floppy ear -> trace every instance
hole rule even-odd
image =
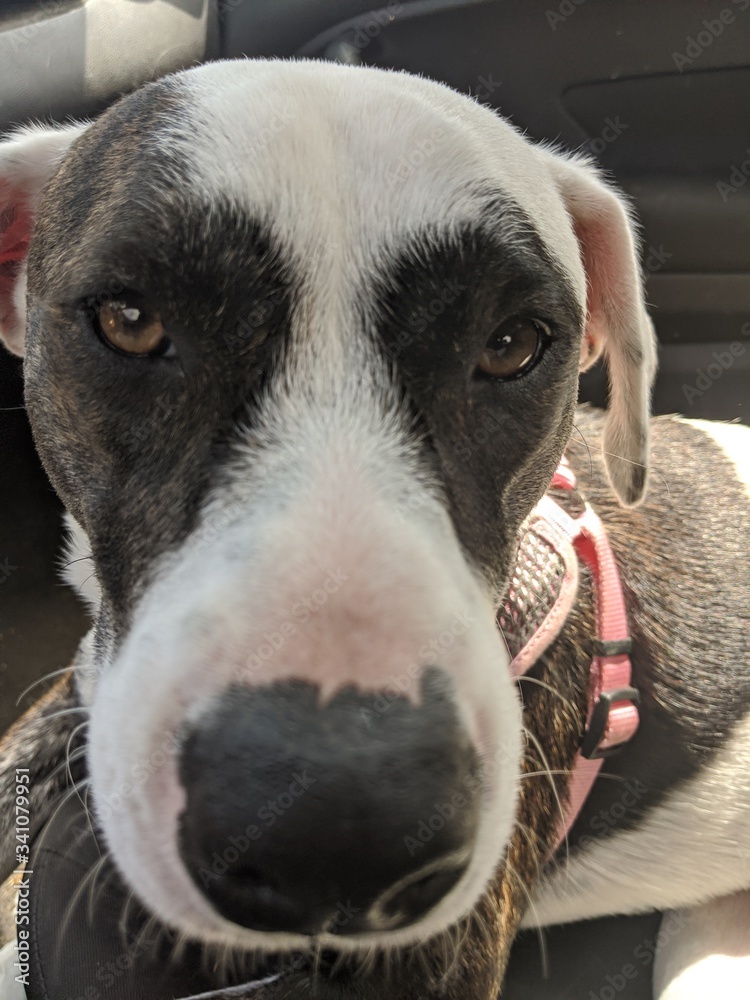
[[[72,142],[87,126],[73,125],[56,129],[39,126],[32,126],[19,130],[0,143],[0,337],[11,352],[22,356],[26,321],[25,289],[26,285],[26,255],[42,190],[49,179],[55,174]]]
[[[609,381],[609,407],[603,443],[605,461],[611,484],[623,504],[634,505],[642,499],[645,492],[647,470],[651,389],[656,369],[656,338],[645,306],[644,293],[637,257],[633,223],[624,199],[604,182],[595,168],[586,159],[566,157],[545,149],[557,185],[573,224],[587,281],[587,317],[581,356],[581,370],[585,372],[603,352],[607,362]]]

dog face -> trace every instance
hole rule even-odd
[[[114,860],[135,892],[161,919],[201,939],[271,950],[301,947],[312,937],[341,949],[414,942],[451,925],[474,906],[503,857],[514,823],[522,743],[521,711],[493,614],[512,561],[517,530],[547,486],[571,429],[579,369],[605,350],[613,377],[606,447],[612,484],[625,502],[636,502],[644,489],[648,398],[654,355],[625,210],[587,165],[532,146],[492,112],[428,80],[379,71],[273,61],[215,64],[162,80],[121,101],[93,125],[22,132],[0,147],[0,314],[8,346],[25,356],[27,404],[39,452],[61,496],[89,541],[98,586],[95,626],[79,657],[79,687],[90,712],[88,759],[95,810]]]

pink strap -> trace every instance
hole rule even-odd
[[[541,625],[511,662],[509,669],[513,676],[519,677],[528,671],[554,640],[562,628],[573,607],[578,589],[578,560],[571,541],[567,534],[544,515],[544,510],[537,507],[528,524],[529,528],[546,540],[561,557],[565,568],[558,595],[545,617]]]
[[[591,664],[588,720],[581,747],[576,757],[568,790],[568,806],[559,828],[554,849],[567,837],[601,769],[603,755],[633,737],[639,725],[638,692],[631,686],[632,670],[629,654],[630,646],[626,608],[617,566],[604,526],[595,511],[587,504],[582,515],[574,518],[546,494],[534,510],[534,531],[542,530],[551,541],[562,538],[574,547],[578,557],[587,563],[593,575],[597,623],[597,650]],[[518,676],[526,672],[560,629],[572,603],[569,590],[565,588],[566,599],[556,604],[541,628],[511,664],[511,671]],[[551,482],[554,487],[571,490],[576,486],[575,475],[564,458]]]

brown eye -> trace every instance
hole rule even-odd
[[[488,340],[480,359],[477,370],[480,375],[500,380],[506,380],[519,377],[531,370],[541,356],[549,332],[546,326],[540,322],[525,317],[515,316],[507,320],[496,329]]]
[[[96,312],[100,333],[109,345],[118,350],[131,355],[164,355],[172,352],[171,344],[167,337],[159,313],[149,308],[139,296],[125,294],[121,298],[99,305]]]

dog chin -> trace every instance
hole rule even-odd
[[[192,907],[188,901],[190,894],[188,885],[184,898],[159,899],[152,893],[146,893],[147,910],[161,922],[196,943],[263,955],[275,955],[305,952],[322,948],[343,954],[362,955],[422,944],[457,924],[473,910],[489,883],[488,879],[467,879],[467,885],[458,887],[455,896],[446,900],[423,921],[408,928],[395,931],[373,932],[347,936],[324,932],[314,936],[254,931],[232,923],[204,906]],[[341,906],[341,912],[346,917],[347,905],[345,901]],[[481,890],[477,893],[471,885],[478,881]],[[142,894],[137,887],[130,886],[140,899]]]

